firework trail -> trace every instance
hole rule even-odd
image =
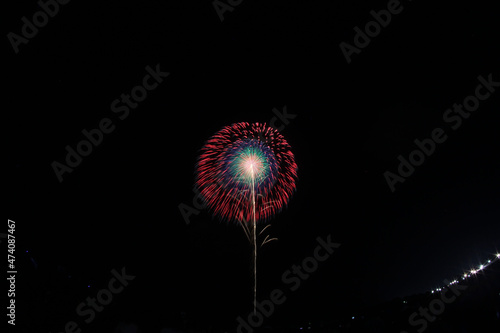
[[[295,190],[295,185],[297,178],[297,166],[290,146],[278,131],[261,123],[251,123],[241,122],[224,127],[208,140],[201,151],[196,168],[196,184],[203,199],[212,213],[225,221],[237,222],[242,226],[249,241],[253,243],[254,251],[254,311],[256,311],[256,294],[257,224],[268,222],[270,218],[283,209],[287,204]],[[275,239],[268,236],[263,241],[261,246]],[[260,235],[269,225],[261,231]]]

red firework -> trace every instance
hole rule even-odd
[[[216,215],[224,220],[241,222],[262,221],[267,220],[286,206],[295,190],[297,177],[297,166],[290,146],[284,138],[277,130],[262,123],[251,123],[241,122],[224,127],[209,139],[201,150],[196,169],[196,184],[209,209]]]

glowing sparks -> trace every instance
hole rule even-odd
[[[196,169],[196,184],[202,196],[212,213],[224,219],[239,222],[254,248],[253,258],[254,268],[254,315],[257,310],[257,222],[264,221],[283,208],[288,202],[295,189],[295,184],[297,177],[297,166],[290,147],[281,134],[276,130],[263,124],[237,123],[223,128],[208,140],[201,152]],[[261,245],[277,238],[271,238],[267,235]]]
[[[297,167],[291,148],[284,138],[277,130],[260,123],[238,123],[224,127],[208,140],[202,149],[196,169],[196,184],[200,191],[202,197],[213,214],[225,220],[248,223],[254,219],[260,223],[267,220],[286,206],[294,191],[297,177]]]
[[[238,147],[237,147],[231,152],[228,166],[233,181],[238,187],[252,186],[252,181],[259,185],[266,183],[267,179],[275,177],[271,159],[273,158],[272,152],[262,145],[256,140],[245,140],[247,141],[240,142]]]

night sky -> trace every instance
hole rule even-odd
[[[83,332],[100,332],[121,322],[134,322],[146,332],[159,332],[161,327],[179,327],[178,313],[183,312],[202,329],[205,322],[234,331],[237,316],[245,316],[252,308],[252,249],[239,225],[219,221],[205,209],[185,222],[178,205],[193,206],[194,171],[199,152],[206,140],[224,126],[237,122],[268,122],[279,112],[296,116],[280,131],[292,147],[298,167],[297,189],[287,208],[271,220],[270,235],[279,238],[259,251],[259,299],[266,299],[274,288],[287,289],[281,274],[314,253],[317,237],[330,238],[342,245],[279,307],[268,323],[301,322],[346,316],[393,299],[425,292],[493,257],[500,249],[500,185],[499,86],[454,130],[443,118],[446,110],[474,95],[480,76],[500,82],[499,16],[492,3],[454,2],[439,5],[423,1],[401,1],[402,11],[347,63],[339,43],[354,44],[355,28],[373,20],[369,11],[387,9],[387,1],[345,1],[308,3],[303,1],[243,1],[221,21],[210,1],[108,1],[98,4],[73,1],[60,7],[59,12],[15,53],[8,38],[4,38],[7,146],[7,215],[16,222],[19,300],[18,321],[26,324],[25,331],[60,332],[68,320],[78,321],[75,306],[107,285],[113,268],[137,276],[90,325],[82,324]],[[114,128],[60,183],[52,167],[54,160],[64,164],[67,145],[74,148],[85,138],[81,131],[96,129],[103,118],[110,118]],[[400,154],[406,159],[417,147],[413,141],[428,139],[435,128],[442,128],[447,138],[392,192],[384,176],[386,170],[397,174]],[[169,73],[123,120],[110,104],[143,82],[147,66]],[[21,34],[23,15],[29,18],[40,9],[36,1],[24,1],[9,10],[5,33]]]

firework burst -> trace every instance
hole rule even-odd
[[[196,182],[202,197],[215,215],[229,221],[237,221],[242,227],[253,246],[254,278],[254,314],[256,314],[257,296],[257,223],[267,220],[286,205],[294,191],[297,177],[297,166],[289,145],[283,137],[277,130],[260,123],[251,124],[244,122],[225,127],[210,138],[202,149],[196,170]],[[260,246],[277,239],[267,235]],[[258,234],[260,235],[269,225]]]
[[[243,122],[224,127],[207,141],[201,151],[196,170],[196,184],[203,198],[214,215],[228,221],[249,222],[254,219],[259,222],[264,222],[285,207],[294,192],[297,175],[297,166],[290,146],[278,131],[261,123],[255,123],[251,124]]]

